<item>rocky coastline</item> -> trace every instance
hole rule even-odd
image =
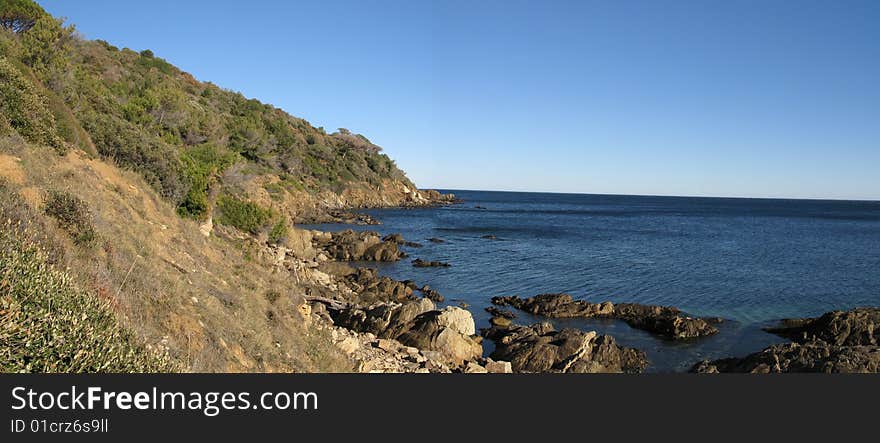
[[[396,262],[409,256],[404,249],[422,247],[398,234],[381,235],[377,232],[348,230],[333,232],[299,230],[298,251],[271,245],[266,254],[274,258],[274,265],[294,275],[307,289],[300,311],[312,327],[328,333],[331,341],[353,361],[357,372],[562,373],[642,373],[650,364],[643,350],[619,345],[613,336],[570,328],[557,329],[549,322],[526,325],[516,323],[516,310],[550,319],[595,318],[618,320],[667,340],[696,340],[717,334],[721,319],[693,317],[674,307],[577,300],[567,293],[542,294],[531,297],[495,296],[486,310],[491,316],[488,328],[477,331],[472,313],[460,306],[438,306],[445,298],[430,286],[411,281],[397,281],[363,265],[370,262]],[[816,318],[784,320],[766,331],[791,340],[741,358],[727,358],[696,363],[690,371],[700,373],[739,372],[880,372],[880,352],[874,330],[880,322],[880,308],[864,308],[851,311],[836,311]],[[429,268],[450,266],[443,262],[415,259],[412,266]],[[490,340],[495,348],[484,357],[483,340]],[[444,240],[432,237],[426,241],[441,245]]]

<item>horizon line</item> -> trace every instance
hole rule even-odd
[[[426,190],[448,191],[481,192],[516,193],[535,194],[552,194],[575,195],[608,196],[651,197],[686,198],[703,198],[726,199],[755,200],[793,200],[816,201],[857,202],[870,203],[880,203],[880,198],[875,199],[855,198],[813,197],[759,197],[737,196],[692,195],[658,194],[637,194],[615,193],[589,192],[555,191],[529,191],[502,189],[470,189],[439,187],[420,187],[417,189]]]

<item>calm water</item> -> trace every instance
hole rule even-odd
[[[448,304],[468,303],[480,328],[489,325],[484,309],[492,296],[517,294],[525,297],[550,292],[566,292],[580,299],[676,306],[689,313],[730,319],[714,337],[688,342],[670,342],[634,329],[619,321],[553,320],[557,327],[569,326],[611,334],[621,343],[647,351],[654,372],[685,370],[699,359],[748,354],[783,339],[761,332],[760,327],[784,317],[814,316],[830,310],[880,304],[880,202],[732,199],[452,191],[466,202],[447,208],[370,210],[384,225],[352,228],[402,233],[406,239],[422,243],[424,248],[406,248],[412,258],[448,261],[453,267],[415,269],[408,260],[377,266],[383,274],[432,286],[445,296]],[[351,227],[344,225],[322,225],[310,227],[332,231]],[[518,322],[527,323],[540,320],[518,312]],[[436,245],[426,240],[433,236],[447,241]],[[496,235],[498,240],[482,239],[483,235]]]

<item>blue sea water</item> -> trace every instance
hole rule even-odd
[[[493,295],[531,296],[542,293],[566,292],[578,299],[677,306],[690,314],[727,318],[716,336],[684,342],[664,340],[615,320],[550,320],[558,327],[574,327],[613,335],[619,343],[647,351],[653,372],[683,371],[699,360],[749,354],[784,340],[760,330],[780,318],[814,316],[830,310],[880,304],[880,202],[630,196],[468,191],[451,191],[465,203],[439,208],[367,210],[384,223],[379,226],[316,225],[306,227],[323,230],[360,229],[403,234],[406,239],[424,244],[423,248],[405,248],[411,258],[393,264],[368,264],[387,276],[428,284],[446,297],[446,304],[467,303],[480,328],[488,326],[488,314],[483,311]],[[450,268],[413,268],[409,262],[415,258],[451,262]],[[517,323],[544,321],[518,312]],[[440,237],[446,243],[434,244],[426,239]],[[496,240],[484,239],[485,234],[497,236]]]

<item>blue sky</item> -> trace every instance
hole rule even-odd
[[[514,1],[205,1],[155,0],[148,2],[42,0],[41,4],[54,15],[67,17],[88,38],[100,38],[138,50],[148,48],[197,77],[275,105],[328,129],[344,127],[364,134],[383,147],[420,187],[628,194],[880,199],[880,1]]]

